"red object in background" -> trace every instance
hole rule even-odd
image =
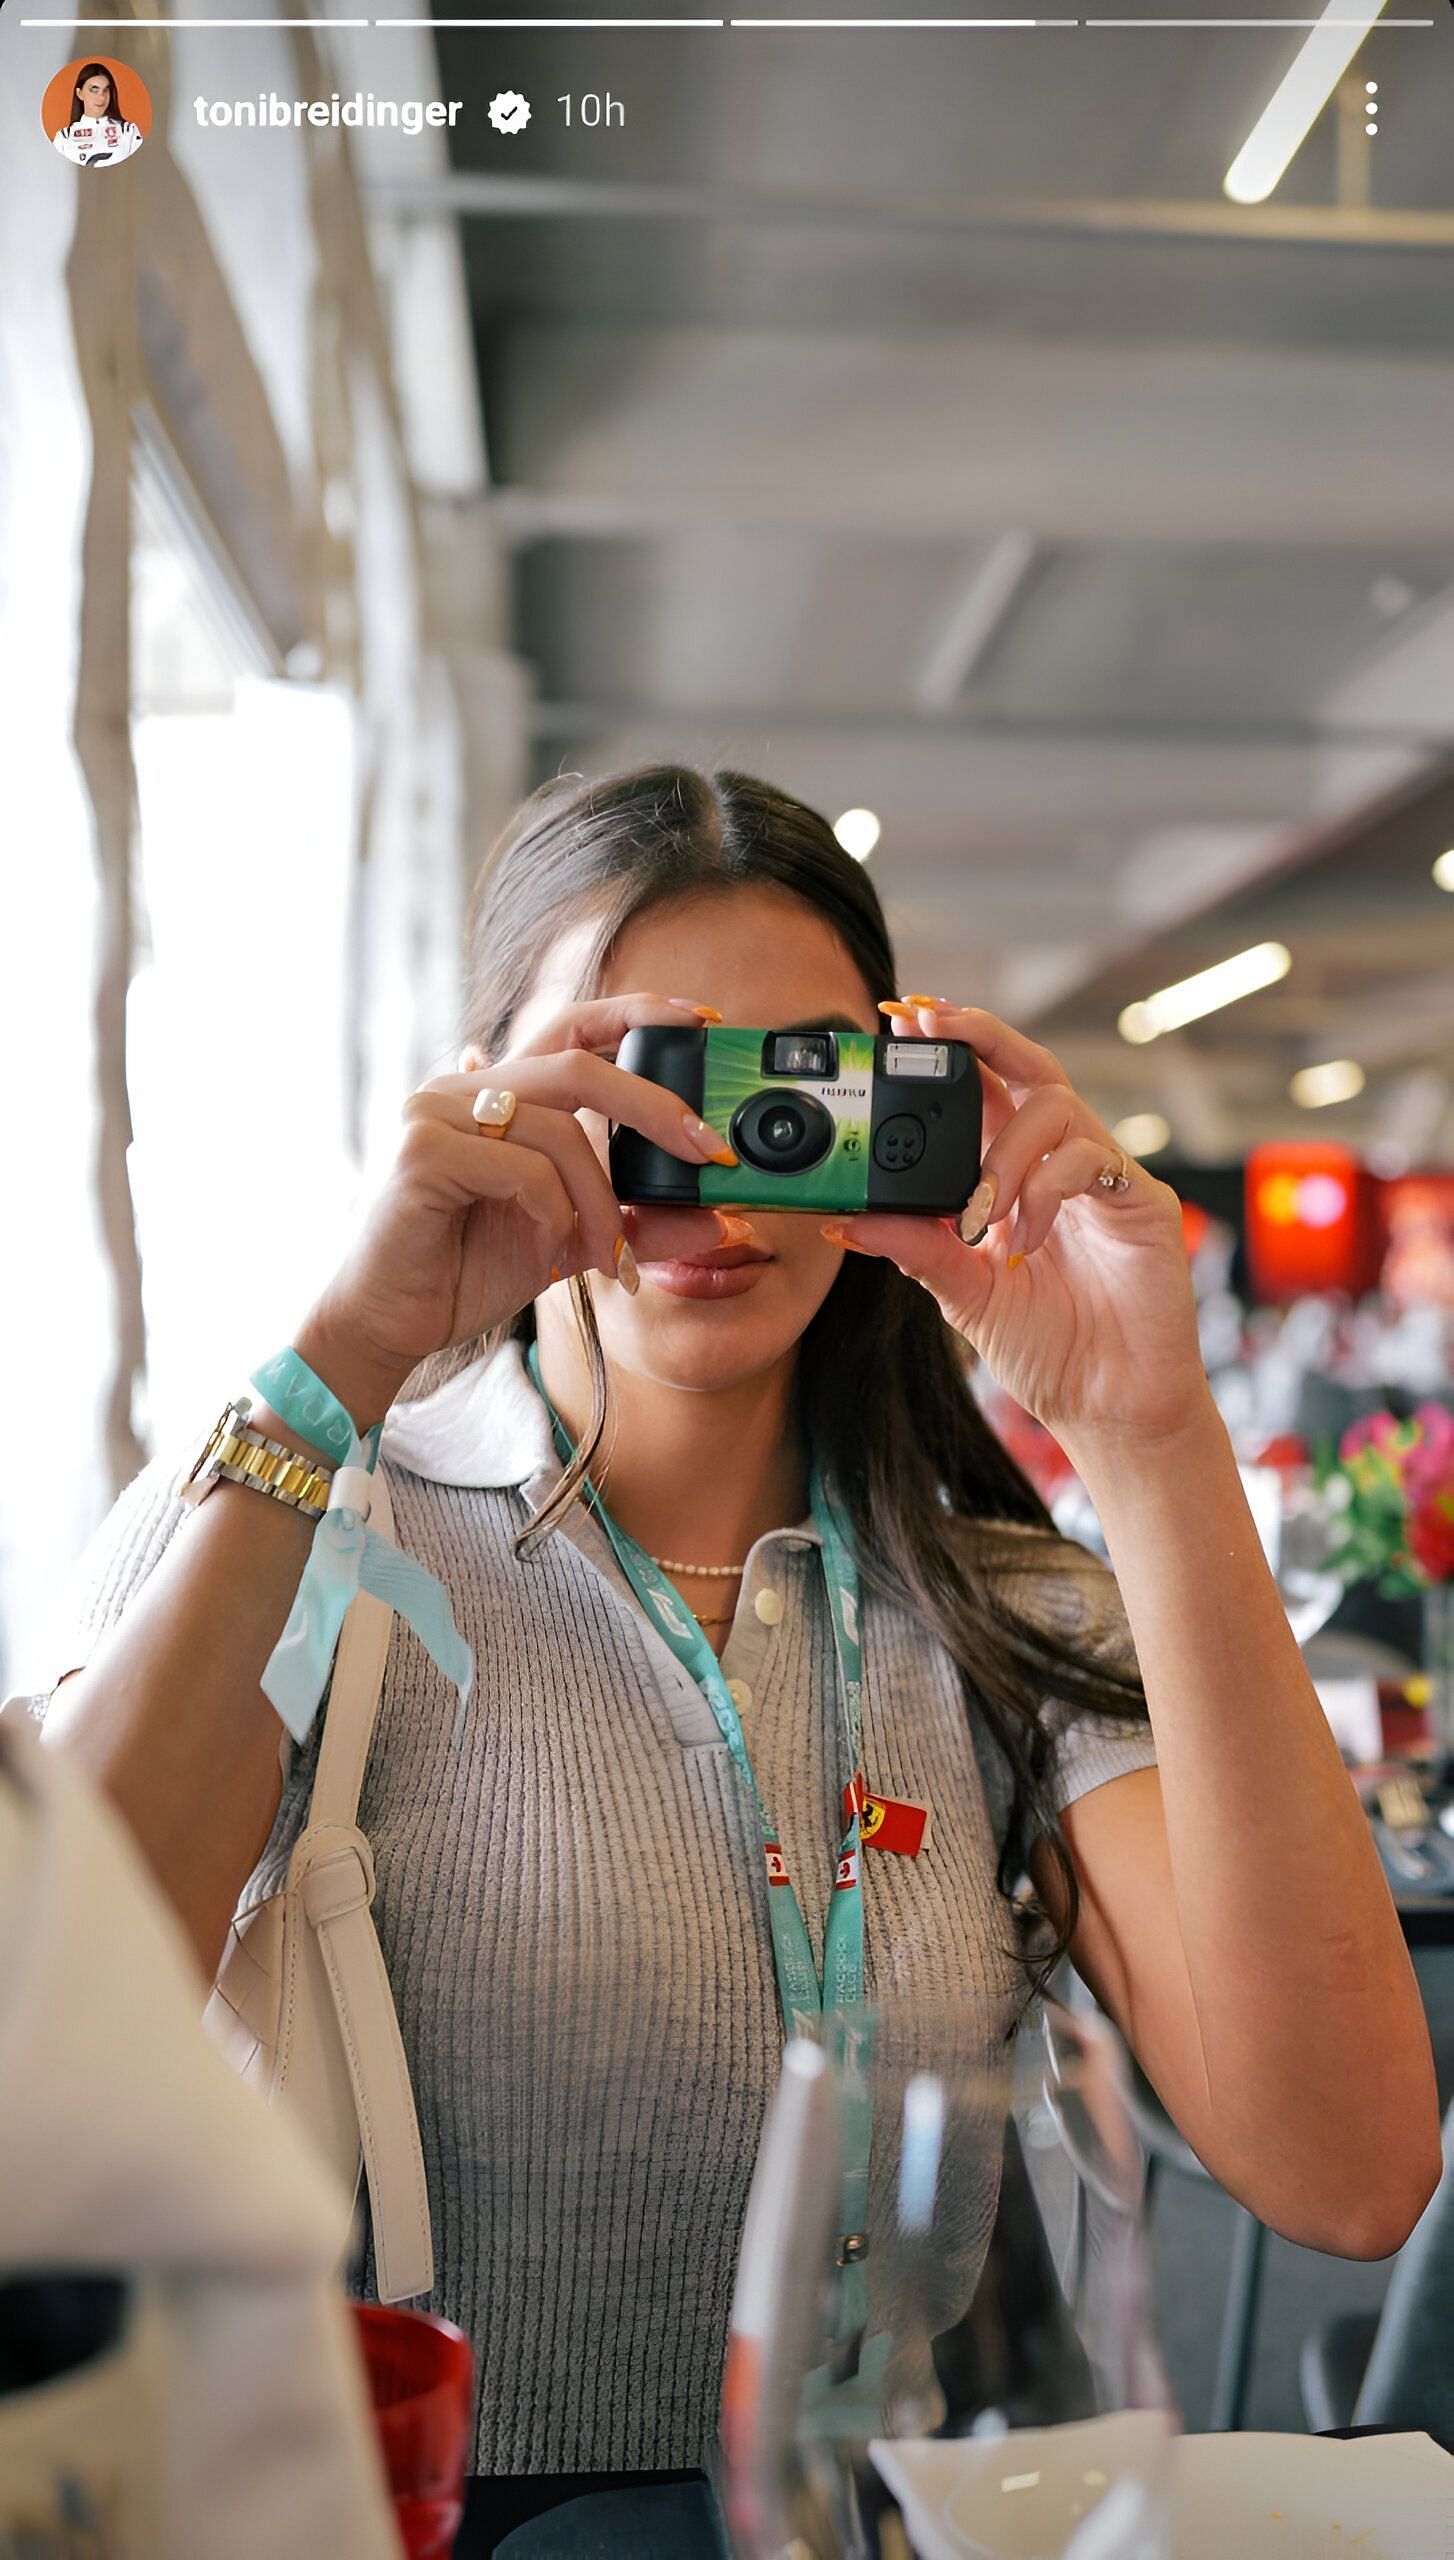
[[[1282,1302],[1310,1292],[1362,1293],[1376,1283],[1382,1246],[1373,1183],[1350,1150],[1328,1142],[1261,1145],[1249,1154],[1245,1174],[1247,1257],[1254,1295],[1264,1302]]]
[[[1298,1434],[1276,1434],[1254,1453],[1254,1462],[1259,1465],[1274,1468],[1285,1474],[1296,1472],[1309,1464],[1310,1453],[1306,1440]]]
[[[1387,1245],[1380,1284],[1398,1306],[1431,1305],[1454,1311],[1454,1176],[1430,1174],[1399,1177],[1382,1185],[1382,1206]]]
[[[1212,1225],[1210,1214],[1197,1203],[1182,1199],[1180,1204],[1184,1241],[1189,1258],[1194,1260]]]
[[[435,2316],[369,2303],[353,2305],[383,2457],[407,2560],[447,2560],[462,2518],[473,2394],[473,2355],[468,2339],[453,2325]]]
[[[1408,1550],[1431,1582],[1454,1581],[1454,1494],[1436,1492],[1429,1494],[1410,1511],[1407,1532]]]

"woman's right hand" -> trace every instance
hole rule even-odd
[[[693,1166],[712,1160],[728,1143],[664,1088],[619,1069],[610,1058],[629,1028],[675,1024],[708,1010],[639,993],[571,1005],[489,1066],[432,1078],[408,1099],[399,1151],[345,1261],[295,1336],[299,1351],[350,1407],[361,1429],[379,1418],[421,1359],[507,1321],[552,1281],[591,1269],[634,1289],[636,1245],[646,1253],[700,1249],[721,1239],[721,1220],[710,1208],[620,1209],[603,1163],[576,1114],[585,1110],[625,1124]],[[518,1103],[503,1140],[482,1132],[471,1111],[483,1088],[510,1090]]]

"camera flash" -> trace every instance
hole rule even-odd
[[[889,1042],[885,1056],[885,1070],[891,1076],[922,1079],[945,1078],[948,1073],[948,1049],[944,1043],[917,1042]]]

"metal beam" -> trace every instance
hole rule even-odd
[[[529,716],[533,735],[542,741],[569,740],[637,729],[763,731],[813,743],[850,739],[861,749],[884,743],[1088,744],[1109,750],[1317,750],[1398,746],[1441,755],[1454,743],[1454,700],[1445,723],[1234,722],[1140,719],[1120,713],[1112,720],[1051,714],[975,714],[953,710],[846,709],[841,713],[803,710],[781,701],[768,705],[721,704],[710,707],[644,702],[614,703],[536,698]]]
[[[660,475],[587,487],[543,481],[503,482],[482,498],[496,539],[506,550],[519,551],[542,542],[668,541],[726,532],[739,536],[887,537],[903,541],[993,545],[1004,529],[1004,513],[957,488],[948,494],[923,473],[889,484],[840,486],[824,472],[783,485],[722,486],[705,466],[697,479],[666,482]],[[1189,533],[1187,521],[1129,533],[1119,520],[1110,523],[1072,487],[1060,512],[1040,525],[1034,537],[1042,552],[1057,544],[1135,544],[1146,553],[1208,536],[1204,524]],[[1216,525],[1215,539],[1248,548],[1273,547],[1295,565],[1298,553],[1325,560],[1347,551],[1366,557],[1376,540],[1351,529],[1346,509],[1335,521],[1331,508],[1326,528],[1292,523],[1270,531],[1256,521]],[[1419,566],[1417,546],[1402,528],[1386,533],[1378,547],[1412,567]],[[1444,541],[1444,527],[1428,524],[1423,539]]]
[[[933,235],[1101,239],[1109,243],[1146,238],[1204,243],[1436,251],[1454,247],[1454,210],[1268,203],[1248,208],[1218,201],[1147,199],[1026,199],[891,204],[851,198],[756,194],[711,187],[599,181],[558,176],[454,170],[447,173],[375,182],[366,189],[369,210],[405,221],[451,214],[461,219],[564,219],[661,221]]]
[[[974,565],[963,591],[926,654],[914,690],[921,710],[930,714],[951,711],[1023,593],[1042,550],[1035,536],[1022,527],[1007,529]]]

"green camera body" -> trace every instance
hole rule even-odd
[[[777,1031],[727,1026],[700,1028],[653,1027],[629,1031],[617,1054],[620,1067],[667,1088],[724,1135],[740,1160],[735,1166],[692,1166],[619,1123],[611,1128],[609,1172],[618,1200],[638,1205],[700,1205],[842,1214],[868,1209],[943,1215],[958,1214],[979,1178],[982,1090],[975,1053],[964,1043],[856,1032]]]

